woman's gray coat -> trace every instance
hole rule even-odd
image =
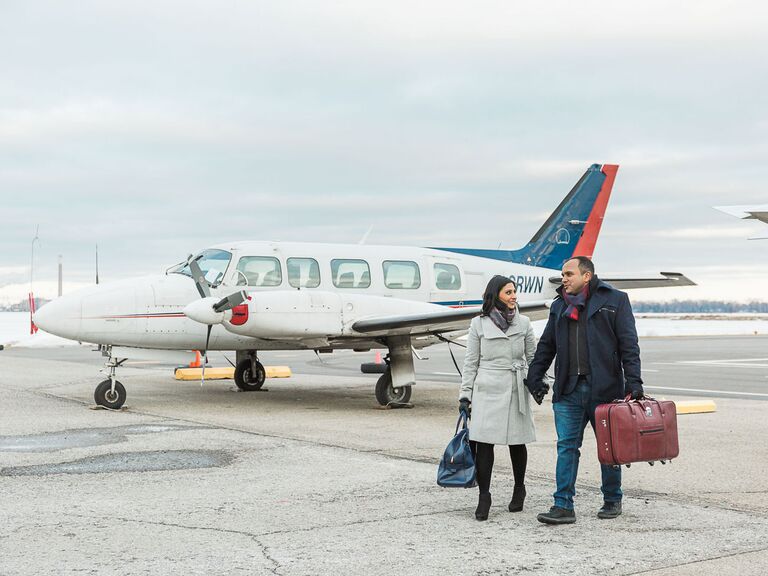
[[[487,315],[475,317],[470,324],[460,393],[459,398],[471,399],[471,418],[469,428],[469,436],[471,440],[492,444],[512,445],[532,442],[536,439],[530,404],[530,394],[523,383],[529,364],[532,360],[536,349],[536,339],[529,319],[518,312],[506,332],[502,332]]]

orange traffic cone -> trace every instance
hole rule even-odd
[[[202,366],[201,356],[200,351],[195,350],[196,355],[195,360],[190,363],[189,367],[193,368],[197,368]]]

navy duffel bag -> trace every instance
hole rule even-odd
[[[467,422],[468,416],[465,411],[461,411],[457,422],[455,435],[446,448],[438,468],[437,479],[437,484],[443,487],[462,488],[471,488],[477,486],[475,462],[469,441]]]

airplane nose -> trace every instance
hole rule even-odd
[[[33,316],[33,320],[40,330],[65,338],[77,340],[81,328],[82,318],[82,299],[76,296],[64,296],[43,305]]]

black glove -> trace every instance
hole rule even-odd
[[[467,398],[462,398],[459,402],[459,413],[464,412],[469,416],[471,413],[471,401]]]
[[[534,392],[532,395],[537,404],[541,405],[550,388],[548,384],[542,383]]]
[[[644,398],[644,391],[642,386],[638,386],[638,387],[632,389],[630,393],[630,399],[633,400],[640,400]]]
[[[538,405],[542,404],[544,398],[549,391],[550,388],[549,385],[541,381],[538,386],[532,389],[528,385],[527,379],[524,379],[524,383],[526,387],[528,387],[534,400]]]

